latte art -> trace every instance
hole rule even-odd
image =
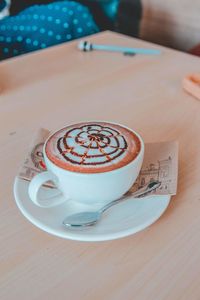
[[[109,171],[126,165],[136,157],[140,150],[140,142],[138,137],[131,131],[118,125],[101,122],[97,122],[93,123],[89,122],[73,125],[62,129],[53,135],[46,144],[46,153],[48,158],[58,166],[71,171],[88,173],[102,172]]]
[[[122,155],[127,148],[127,143],[124,137],[116,130],[110,127],[92,124],[77,128],[75,128],[70,130],[62,137],[58,140],[57,147],[61,155],[68,161],[74,164],[87,165],[99,165],[106,164],[114,160],[118,157]]]

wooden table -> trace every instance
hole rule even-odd
[[[199,58],[165,48],[161,56],[141,56],[128,57],[117,53],[95,52],[87,53],[79,52],[76,48],[77,40],[70,43],[14,59],[8,60],[0,64],[0,190],[1,201],[0,216],[0,300],[24,299],[31,300],[45,299],[52,300],[58,299],[93,300],[99,299],[154,300],[200,299],[200,136],[200,102],[183,91],[181,84],[183,77],[191,72],[198,72],[200,68]],[[179,179],[177,196],[173,197],[167,210],[157,222],[137,234],[118,240],[96,243],[88,243],[65,240],[52,236],[36,228],[24,218],[16,206],[13,195],[13,181],[24,158],[33,134],[41,126],[54,130],[68,123],[93,119],[105,119],[122,123],[140,132],[146,142],[155,141],[178,140],[180,145],[179,160]],[[117,44],[135,47],[161,47],[113,33],[107,32],[89,37],[92,42]]]

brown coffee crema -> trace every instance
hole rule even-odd
[[[45,151],[48,159],[58,166],[69,171],[83,173],[100,173],[114,170],[122,167],[128,164],[136,158],[141,148],[141,144],[138,136],[128,129],[115,124],[104,122],[86,122],[68,126],[54,133],[48,140],[46,144]]]

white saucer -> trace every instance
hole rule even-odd
[[[64,238],[69,239],[83,241],[101,241],[117,239],[133,234],[144,229],[156,221],[163,213],[166,209],[169,203],[171,196],[150,196],[145,198],[131,199],[125,201],[113,207],[102,215],[102,219],[95,225],[87,228],[79,229],[67,229],[62,224],[63,219],[69,214],[91,209],[90,207],[68,200],[65,203],[53,208],[42,208],[35,206],[29,198],[28,193],[28,182],[18,178],[15,178],[14,187],[14,195],[18,207],[24,216],[32,223],[39,228],[53,235]],[[47,188],[43,188],[45,193],[47,192]]]

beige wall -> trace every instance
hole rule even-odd
[[[150,41],[167,46],[182,50],[187,50],[191,48],[200,42],[200,0],[142,0],[143,6],[143,15],[140,28],[140,36],[142,39]]]

